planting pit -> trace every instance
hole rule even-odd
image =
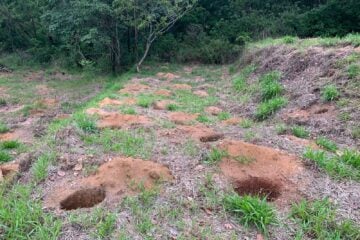
[[[158,184],[165,182],[171,182],[173,177],[169,169],[165,166],[151,161],[147,161],[140,159],[118,157],[112,159],[100,166],[95,174],[85,178],[81,178],[81,176],[73,177],[72,174],[66,174],[67,177],[58,177],[58,181],[55,181],[53,186],[49,186],[50,193],[45,197],[44,205],[47,208],[69,210],[80,208],[90,208],[103,201],[111,205],[116,205],[123,197],[136,194],[143,189],[151,189]]]
[[[67,210],[72,210],[80,208],[90,208],[100,203],[105,199],[106,195],[106,194],[105,190],[101,188],[96,187],[94,188],[87,188],[78,190],[71,194],[60,202],[60,209]]]
[[[249,177],[248,179],[236,181],[233,185],[234,185],[234,190],[240,195],[246,195],[257,196],[263,198],[265,197],[268,201],[275,201],[281,194],[281,184],[277,182],[268,179],[257,177]]]
[[[274,201],[280,204],[289,204],[293,201],[299,200],[300,196],[297,185],[303,183],[298,181],[297,176],[302,172],[303,167],[300,161],[294,156],[273,148],[251,144],[241,141],[230,140],[226,139],[217,146],[229,154],[221,160],[220,167],[224,175],[234,186],[235,191],[242,195],[246,194],[264,196],[270,201]],[[251,161],[244,163],[244,159],[251,159]]]

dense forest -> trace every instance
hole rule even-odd
[[[356,0],[275,0],[156,0],[147,1],[131,0],[2,0],[0,4],[0,51],[18,53],[25,59],[29,58],[41,63],[47,63],[55,60],[64,62],[68,65],[81,67],[94,66],[106,70],[118,71],[136,63],[140,65],[147,56],[153,59],[178,62],[226,63],[235,59],[246,42],[271,37],[290,35],[301,37],[330,36],[343,36],[349,33],[360,31],[360,2]]]

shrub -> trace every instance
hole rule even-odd
[[[259,230],[264,233],[267,233],[268,229],[267,229],[269,225],[274,224],[277,222],[275,211],[272,206],[271,206],[266,202],[266,198],[260,199],[258,197],[246,196],[241,197],[235,194],[225,196],[224,201],[224,206],[227,211],[231,213],[238,218],[239,221],[247,227],[251,226],[255,226]]]
[[[283,97],[276,97],[260,104],[257,109],[255,115],[258,120],[264,120],[268,118],[269,116],[273,114],[278,110],[287,104],[287,99]]]
[[[325,86],[322,92],[322,96],[325,101],[332,101],[336,100],[339,96],[339,93],[335,85],[329,85]]]

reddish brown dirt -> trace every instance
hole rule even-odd
[[[53,89],[50,88],[46,85],[45,85],[41,84],[43,85],[38,85],[36,86],[36,90],[39,95],[51,95],[49,94],[53,93]]]
[[[168,117],[170,121],[174,122],[176,124],[180,124],[184,125],[189,124],[193,121],[195,121],[199,115],[200,114],[190,114],[182,112],[174,112],[170,113],[166,116]]]
[[[0,182],[4,180],[11,181],[16,175],[19,171],[19,164],[13,163],[6,163],[1,165],[0,166]]]
[[[125,94],[138,94],[146,91],[150,89],[149,85],[148,87],[147,85],[134,83],[135,84],[129,84],[125,85],[125,87],[119,91],[120,93]]]
[[[172,130],[168,130],[160,132],[160,135],[168,137],[170,137],[172,142],[176,143],[180,143],[185,139],[184,136],[188,136],[197,141],[204,142],[211,142],[216,141],[223,138],[223,134],[219,133],[212,129],[200,124],[198,124],[194,126],[179,126],[176,128]]]
[[[172,92],[168,90],[164,89],[161,89],[156,91],[155,90],[154,94],[160,96],[168,97],[172,96]]]
[[[171,86],[173,89],[180,90],[191,90],[192,88],[193,87],[187,84],[174,84]]]
[[[208,97],[209,95],[206,91],[200,90],[196,90],[198,91],[194,91],[193,93],[198,96],[201,97]]]
[[[257,177],[249,177],[249,178],[243,181],[236,181],[234,184],[234,190],[240,195],[249,195],[262,197],[266,197],[268,201],[275,201],[281,194],[281,187],[280,183],[270,180],[272,179],[268,179]]]
[[[316,150],[320,149],[320,147],[318,147],[318,146],[314,141],[306,139],[299,138],[295,136],[289,135],[285,135],[284,137],[290,141],[295,143],[299,145],[301,145],[305,147],[309,147]]]
[[[90,108],[86,110],[86,113],[89,115],[98,115],[103,117],[106,116],[111,115],[111,112],[106,111],[102,109],[96,108]]]
[[[278,186],[279,190],[279,198],[277,202],[287,204],[292,201],[297,199],[299,195],[297,192],[296,187],[290,180],[291,177],[301,172],[303,168],[301,163],[295,156],[289,155],[278,150],[267,147],[251,144],[240,141],[229,140],[225,140],[218,146],[222,149],[227,150],[229,157],[224,158],[220,165],[220,167],[225,176],[233,182],[238,189],[247,188],[246,186],[250,182],[254,182],[254,178],[259,178],[255,182],[269,182],[269,186],[274,185]],[[251,159],[251,163],[244,164],[237,160],[238,157]],[[269,188],[262,184],[264,189]],[[247,190],[251,192],[251,188]],[[239,184],[240,183],[247,183],[245,184]]]
[[[316,119],[321,119],[336,118],[337,114],[335,106],[330,104],[316,104],[306,109],[293,109],[283,115],[282,117],[285,122],[292,123],[305,123],[313,119],[318,120]]]
[[[160,72],[156,74],[157,77],[161,79],[166,79],[168,81],[172,81],[172,80],[180,78],[181,77],[172,73],[166,73]]]
[[[80,179],[75,184],[72,180],[73,185],[71,188],[65,179],[58,183],[58,188],[55,188],[54,192],[45,197],[45,206],[51,208],[55,208],[74,209],[74,206],[81,207],[85,207],[96,204],[102,201],[105,195],[108,202],[118,203],[119,200],[125,196],[134,194],[139,191],[139,185],[141,185],[147,189],[151,189],[158,183],[166,181],[172,181],[173,178],[168,168],[160,164],[150,161],[145,161],[140,159],[126,158],[118,157],[100,166],[96,174],[86,178]]]
[[[222,121],[223,124],[228,125],[237,125],[244,120],[241,118],[232,118]]]
[[[169,100],[159,100],[161,101],[157,101],[153,104],[153,108],[156,110],[166,110],[168,105],[173,104],[177,104],[173,101]]]
[[[211,107],[207,107],[205,110],[206,113],[216,116],[220,114],[220,113],[224,111],[220,108],[213,106],[209,106]]]
[[[6,133],[0,134],[0,141],[18,140],[19,141],[25,143],[29,143],[33,141],[33,138],[32,129],[25,127],[27,128],[18,128]]]
[[[113,99],[111,99],[107,97],[105,98],[101,101],[99,102],[99,106],[102,107],[110,105],[123,105],[123,102],[119,100]]]
[[[98,121],[97,126],[100,128],[123,128],[136,125],[147,125],[151,122],[150,121],[147,117],[143,116],[136,115],[132,115],[116,113],[111,113],[104,116],[101,116],[100,120]]]

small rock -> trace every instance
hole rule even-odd
[[[81,171],[83,167],[81,163],[79,163],[75,165],[74,170],[75,171]]]
[[[233,228],[232,224],[228,223],[225,223],[224,226],[225,229],[228,230],[232,230]]]
[[[256,240],[264,240],[264,238],[262,234],[258,234],[257,233]]]
[[[58,176],[63,177],[67,174],[63,171],[59,170],[57,173]]]

